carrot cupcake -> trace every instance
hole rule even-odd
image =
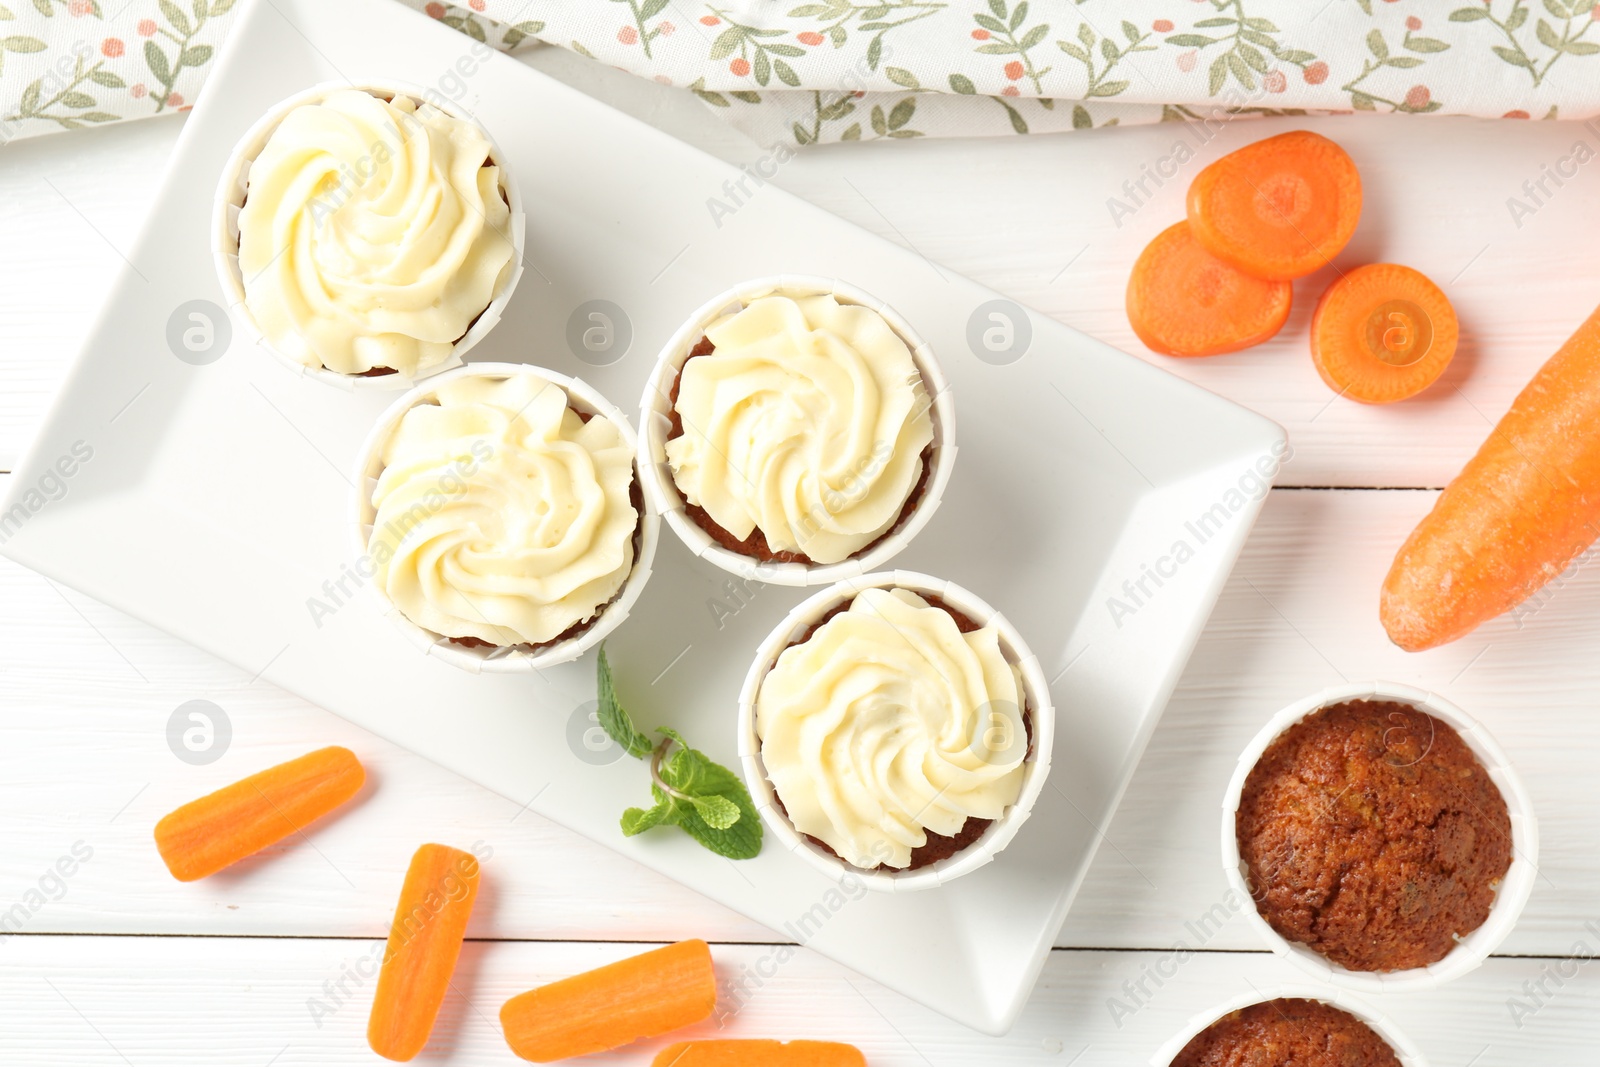
[[[1285,940],[1305,945],[1332,963],[1352,971],[1389,972],[1421,968],[1439,962],[1487,920],[1512,860],[1512,826],[1506,801],[1481,762],[1451,725],[1405,702],[1357,699],[1321,707],[1291,726],[1267,747],[1245,779],[1234,821],[1238,847],[1258,914]]]
[[[622,620],[613,610],[631,582],[633,596],[648,570],[645,515],[635,476],[633,436],[619,416],[577,393],[583,384],[533,368],[487,364],[463,368],[406,397],[391,427],[379,433],[369,463],[366,556],[375,588],[411,625],[461,648],[530,654],[569,649],[567,657],[541,656],[543,663],[572,657],[599,639],[596,626],[604,616],[607,630]]]
[[[769,793],[778,819],[817,851],[858,871],[914,872],[952,860],[983,841],[990,855],[1004,844],[991,833],[1007,819],[1007,839],[1027,813],[1049,763],[1034,744],[1051,740],[1049,700],[1035,700],[1040,681],[1029,674],[1038,667],[1000,616],[950,585],[899,572],[843,583],[800,608],[774,633],[790,637],[746,694],[758,747],[756,793]],[[757,659],[759,672],[771,640]]]
[[[769,575],[859,561],[877,565],[899,548],[886,545],[896,533],[908,540],[918,512],[932,513],[952,456],[949,403],[935,401],[942,384],[924,346],[887,309],[820,283],[769,287],[716,303],[711,313],[680,336],[682,347],[665,355],[646,405],[665,415],[658,459],[665,469],[674,526],[721,566],[733,561],[767,580],[785,581]],[[823,573],[818,583],[841,576]]]
[[[1389,1067],[1401,1067],[1402,1061],[1385,1039],[1355,1015],[1328,1004],[1310,999],[1282,998],[1246,1006],[1224,1016],[1193,1037],[1171,1061],[1170,1067]]]
[[[242,144],[241,185],[225,178],[224,193],[237,202],[237,276],[229,269],[225,284],[242,291],[244,311],[272,350],[295,364],[350,377],[398,375],[397,384],[452,364],[476,322],[496,300],[508,294],[518,270],[521,219],[488,137],[475,122],[408,95],[360,89],[335,89],[315,94],[267,121],[258,146]]]

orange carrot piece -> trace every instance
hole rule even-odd
[[[1287,282],[1265,281],[1245,274],[1212,256],[1195,240],[1189,224],[1181,222],[1158,234],[1140,255],[1133,269],[1125,297],[1129,322],[1144,345],[1161,354],[1185,357],[1216,355],[1253,346],[1271,338],[1281,329],[1290,311],[1293,287]]]
[[[423,844],[413,856],[405,878],[383,958],[368,1027],[368,1044],[375,1053],[393,1061],[409,1061],[425,1047],[453,975],[479,885],[479,863],[472,854],[440,844]]]
[[[1331,285],[1322,296],[1312,320],[1310,348],[1313,362],[1325,382],[1340,395],[1369,404],[1389,403],[1416,395],[1435,382],[1454,356],[1458,339],[1458,320],[1449,299],[1428,277],[1411,268],[1395,264],[1372,264],[1353,269]]]
[[[208,876],[300,830],[345,803],[358,792],[366,778],[362,766],[350,750],[338,746],[321,749],[243,779],[177,809],[160,820],[153,831],[158,851],[172,875],[180,881],[191,881]]]
[[[705,1040],[674,1044],[662,1050],[653,1061],[653,1067],[866,1067],[866,1059],[858,1049],[850,1044],[800,1040],[786,1043],[773,1040]]]
[[[1399,551],[1382,587],[1379,615],[1390,638],[1402,648],[1415,652],[1451,642],[1522,602],[1567,568],[1600,534],[1600,313],[1597,309],[1537,373],[1465,468],[1449,485]]]
[[[1350,156],[1336,143],[1310,131],[1293,131],[1248,145],[1208,165],[1195,178],[1188,191],[1187,214],[1197,240],[1214,255],[1242,271],[1264,279],[1289,280],[1309,274],[1330,262],[1346,245],[1357,227],[1362,200],[1360,176]]]
[[[640,1039],[668,1033],[708,1018],[716,1007],[716,983],[709,947],[703,940],[689,940],[645,953],[520,994],[504,1003],[500,1015],[506,1040],[513,1052],[523,1059],[543,1063],[614,1049]]]

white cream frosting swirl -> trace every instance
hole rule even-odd
[[[716,350],[684,363],[676,403],[684,433],[666,443],[666,455],[678,487],[689,502],[704,509],[716,524],[743,541],[758,527],[772,552],[796,552],[819,564],[837,563],[864,549],[895,525],[922,472],[921,454],[934,438],[930,401],[909,348],[876,310],[838,302],[832,295],[772,295],[758,298],[704,330]]]
[[[848,607],[817,628],[807,641],[785,649],[760,685],[755,712],[763,765],[796,830],[822,841],[856,868],[907,868],[913,850],[927,842],[927,832],[954,837],[969,818],[998,820],[1021,794],[1028,741],[1023,719],[1025,699],[1018,669],[1003,654],[995,625],[962,634],[952,615],[907,589],[863,590]]]
[[[375,582],[408,619],[432,632],[455,638],[474,638],[497,645],[540,644],[593,617],[619,591],[632,570],[638,515],[630,500],[634,456],[617,425],[602,415],[582,421],[562,388],[530,373],[508,377],[464,376],[439,386],[436,402],[407,410],[383,448],[383,468],[371,498],[377,514],[368,547]]]
[[[479,127],[401,95],[390,102],[358,90],[342,90],[288,112],[249,167],[246,200],[239,214],[239,262],[249,311],[275,349],[305,365],[353,375],[385,367],[411,376],[441,363],[510,276],[514,253],[507,205],[499,189],[499,168],[487,162],[491,145]]]

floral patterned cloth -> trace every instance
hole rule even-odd
[[[914,138],[929,135],[1015,134],[1239,114],[1374,111],[1522,118],[1586,118],[1600,113],[1600,3],[1583,0],[1372,0],[722,0],[722,6],[693,0],[464,0],[464,6],[400,0],[479,40],[506,49],[541,40],[689,91],[765,144]],[[186,109],[200,90],[216,49],[226,34],[235,0],[0,0],[0,140]]]

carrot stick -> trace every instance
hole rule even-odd
[[[157,848],[168,869],[179,881],[191,881],[208,876],[298,831],[347,802],[363,786],[364,770],[352,752],[342,747],[328,747],[257,773],[176,809],[158,822],[154,832]]]
[[[376,1054],[395,1061],[409,1061],[425,1047],[455,968],[479,885],[479,863],[472,854],[440,844],[423,844],[413,856],[405,878],[384,955],[368,1025],[368,1044]]]
[[[639,955],[520,994],[504,1003],[500,1015],[507,1043],[515,1054],[526,1060],[545,1063],[617,1048],[639,1039],[668,1033],[710,1017],[716,1005],[716,982],[708,945],[702,940],[689,940]]]
[[[1408,267],[1393,264],[1371,264],[1349,271],[1326,290],[1313,316],[1310,345],[1313,362],[1326,383],[1342,396],[1369,404],[1389,403],[1416,395],[1435,382],[1454,356],[1458,338],[1458,321],[1449,299],[1428,277]]]
[[[707,1040],[674,1044],[662,1050],[653,1061],[653,1067],[866,1067],[866,1059],[860,1051],[850,1044],[801,1040],[785,1043],[773,1040]]]
[[[1523,601],[1560,573],[1600,535],[1600,313],[1597,309],[1537,373],[1465,468],[1448,486],[1399,551],[1381,590],[1380,617],[1390,638],[1403,649],[1419,651],[1453,641]]]
[[[1189,224],[1180,222],[1159,234],[1143,251],[1132,270],[1126,296],[1127,313],[1134,331],[1149,348],[1165,355],[1189,357],[1221,354],[1252,346],[1273,337],[1287,320],[1291,304],[1292,286],[1287,282],[1264,281],[1241,272],[1212,256],[1195,240]]]
[[[1248,145],[1208,165],[1192,181],[1187,198],[1188,218],[1197,240],[1214,255],[1242,271],[1264,279],[1289,280],[1309,274],[1330,262],[1348,244],[1359,219],[1362,201],[1360,177],[1353,161],[1337,143],[1310,131],[1294,131]]]

